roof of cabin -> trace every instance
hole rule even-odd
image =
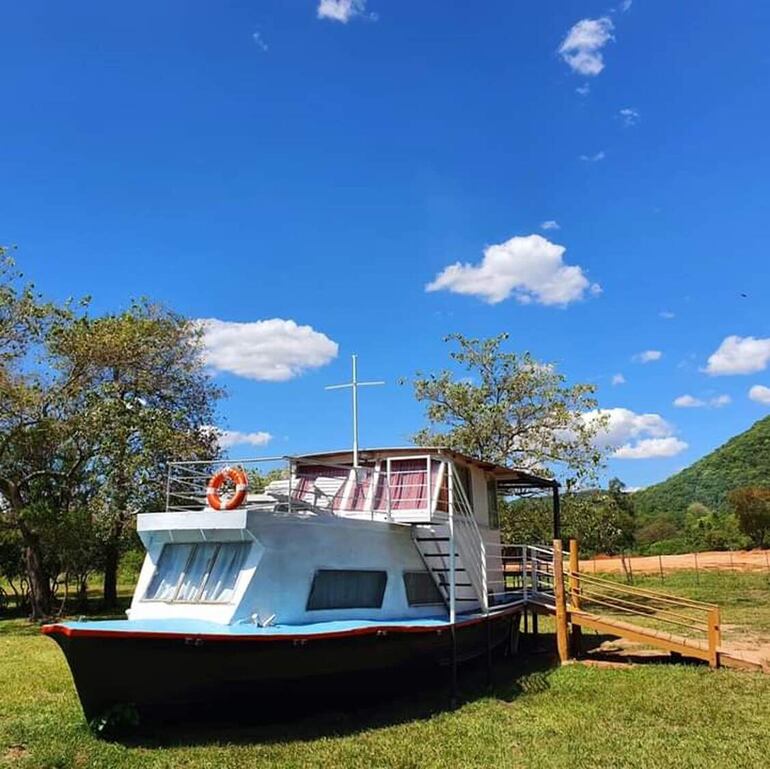
[[[536,475],[520,469],[511,468],[481,460],[444,447],[409,447],[379,447],[359,450],[359,461],[371,461],[386,457],[409,456],[429,454],[442,455],[469,465],[476,466],[495,476],[498,486],[503,493],[507,491],[512,493],[519,489],[534,488],[556,488],[559,484],[553,479]],[[322,461],[333,463],[346,464],[352,461],[352,451],[349,449],[298,455],[298,459]]]

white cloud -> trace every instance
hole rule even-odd
[[[755,373],[764,370],[770,361],[770,338],[740,337],[736,335],[732,335],[725,338],[717,350],[709,357],[705,371],[711,375],[730,375]]]
[[[730,404],[732,400],[730,396],[726,394],[715,396],[706,400],[686,394],[676,398],[673,402],[673,405],[680,408],[697,408],[704,407],[719,408]]]
[[[749,398],[754,401],[766,405],[770,405],[770,388],[762,385],[753,385],[749,391]]]
[[[596,19],[584,19],[576,23],[569,31],[558,51],[565,62],[576,72],[585,76],[597,76],[605,67],[601,50],[609,40],[613,39],[612,33],[614,26],[611,20],[607,17]]]
[[[638,441],[635,445],[625,445],[621,447],[614,453],[614,457],[620,459],[643,459],[672,457],[689,448],[687,443],[675,437],[662,438],[646,439]]]
[[[203,328],[204,360],[212,368],[252,379],[264,381],[285,381],[299,375],[307,369],[321,367],[337,357],[338,344],[308,325],[301,326],[292,320],[274,319],[249,322],[229,322],[216,319],[204,319],[199,321]]]
[[[263,52],[267,52],[269,48],[267,44],[262,36],[261,32],[258,30],[252,34],[252,38],[254,42]]]
[[[590,84],[587,82],[582,85],[583,86],[578,86],[575,90],[579,95],[583,96],[587,95],[590,91]]]
[[[618,385],[626,383],[626,379],[622,373],[617,373],[613,376],[611,381],[612,385]]]
[[[634,0],[622,0],[619,7],[621,12],[626,12],[631,8],[633,1]]]
[[[644,364],[660,360],[662,357],[662,352],[658,350],[646,350],[632,356],[632,360],[635,362]]]
[[[560,226],[557,221],[553,220],[546,220],[541,223],[540,228],[547,231],[550,230],[559,230]]]
[[[622,120],[624,125],[628,127],[636,125],[639,122],[640,116],[639,112],[635,109],[631,108],[624,108],[619,110],[619,114]]]
[[[606,152],[602,150],[592,155],[588,155],[584,154],[579,156],[579,159],[585,162],[598,162],[606,158]]]
[[[347,23],[351,18],[364,14],[365,8],[366,0],[320,0],[317,9],[317,17],[320,19],[329,19],[343,23]]]
[[[528,236],[516,236],[503,243],[485,247],[482,261],[477,265],[457,263],[448,266],[425,288],[428,292],[446,290],[456,293],[476,296],[491,304],[505,300],[513,294],[517,301],[526,304],[534,302],[539,304],[565,306],[571,302],[582,299],[587,291],[593,294],[601,293],[601,287],[597,284],[591,284],[579,266],[568,266],[561,260],[566,248],[553,243],[539,235],[533,234]]]
[[[676,317],[674,312],[664,310],[659,313],[659,315],[661,318],[669,320],[674,318]]]
[[[701,399],[695,397],[688,394],[686,394],[676,398],[673,402],[673,405],[680,408],[694,408],[706,406],[706,402]]]
[[[607,423],[604,429],[596,436],[595,443],[599,449],[614,449],[612,456],[619,459],[641,459],[674,456],[687,448],[688,444],[674,436],[674,427],[659,415],[653,413],[639,414],[624,408],[594,410],[583,415],[584,420],[591,422],[601,417],[606,418]]]
[[[217,428],[213,428],[217,435],[217,440],[220,447],[224,449],[239,445],[250,445],[259,447],[264,446],[271,441],[273,436],[269,433],[264,431],[252,432],[246,433],[238,431],[226,430],[221,430]]]

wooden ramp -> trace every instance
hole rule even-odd
[[[617,581],[580,572],[576,542],[571,541],[569,563],[565,563],[561,550],[561,542],[555,541],[551,568],[543,571],[549,577],[551,590],[537,590],[528,602],[536,609],[556,616],[558,654],[563,662],[571,657],[570,636],[575,640],[583,627],[599,633],[626,639],[687,657],[707,661],[712,668],[722,666],[770,672],[770,665],[756,654],[730,649],[721,643],[720,608],[715,605],[621,583]],[[534,578],[535,588],[541,584]]]
[[[647,644],[667,651],[712,662],[712,658],[708,644],[704,641],[649,628],[622,621],[580,611],[571,611],[569,617],[569,622],[573,625],[592,629],[600,633],[624,638],[639,643]]]

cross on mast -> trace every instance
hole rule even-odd
[[[384,385],[385,381],[379,381],[359,382],[357,378],[357,354],[352,354],[352,381],[345,384],[334,385],[325,387],[326,390],[342,389],[349,388],[352,390],[353,437],[353,465],[356,469],[359,466],[358,461],[358,387]]]

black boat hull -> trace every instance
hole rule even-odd
[[[132,706],[144,718],[172,720],[215,715],[230,718],[262,712],[278,712],[285,704],[295,709],[299,703],[329,702],[341,696],[348,702],[357,695],[387,693],[393,686],[403,691],[404,682],[433,677],[453,663],[453,640],[450,626],[423,628],[382,627],[344,633],[269,637],[165,634],[100,633],[96,630],[69,634],[65,625],[53,625],[44,629],[60,646],[69,664],[86,719],[90,721],[118,706]],[[519,623],[519,610],[459,622],[455,627],[455,660],[462,663],[508,645]]]

